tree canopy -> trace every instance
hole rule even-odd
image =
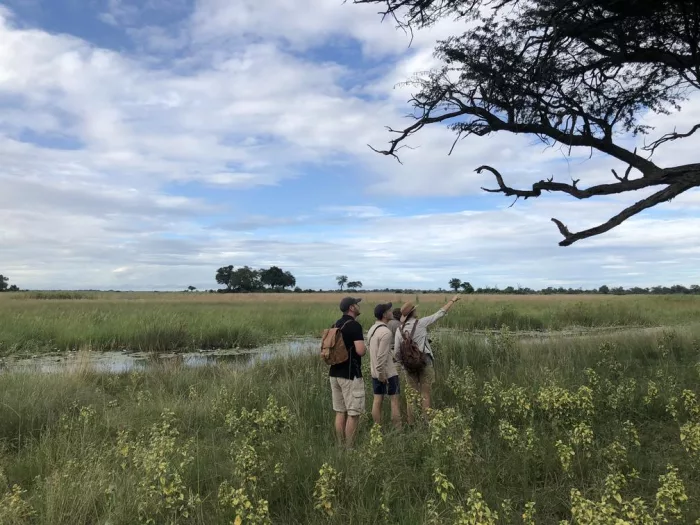
[[[662,167],[651,160],[655,151],[672,141],[689,137],[700,129],[700,124],[658,137],[650,126],[640,123],[643,112],[669,113],[680,110],[680,104],[700,88],[700,3],[695,0],[352,0],[359,4],[382,4],[382,14],[393,16],[400,26],[411,29],[426,27],[447,16],[465,22],[465,31],[437,43],[436,54],[442,61],[441,67],[408,81],[416,90],[410,102],[414,109],[414,123],[402,130],[388,129],[396,135],[380,153],[396,156],[409,138],[429,124],[445,123],[456,135],[454,147],[459,139],[471,135],[483,137],[495,132],[529,134],[569,155],[575,146],[597,150],[621,162],[625,172],[613,170],[610,182],[583,188],[576,179],[570,182],[555,181],[553,176],[534,183],[530,189],[511,188],[496,168],[485,164],[476,168],[477,173],[488,172],[494,176],[497,187],[483,190],[517,198],[540,197],[543,192],[558,192],[579,199],[650,189],[655,191],[593,228],[572,233],[559,219],[551,218],[563,236],[561,247],[608,231],[635,215],[700,185],[700,163]],[[644,136],[644,154],[621,145],[621,135]]]
[[[0,292],[12,292],[19,291],[19,288],[15,285],[9,285],[9,277],[0,274]]]
[[[255,269],[245,265],[235,270],[233,264],[218,268],[215,278],[217,283],[227,286],[223,291],[228,292],[250,292],[264,290],[266,286],[271,290],[282,290],[296,285],[296,279],[289,271],[285,271],[276,266],[265,269]]]

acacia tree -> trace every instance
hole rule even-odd
[[[1,274],[0,275],[0,292],[5,291],[8,289],[8,284],[9,278]]]
[[[380,153],[395,156],[406,140],[427,125],[445,122],[456,135],[455,142],[468,135],[485,136],[498,131],[533,135],[549,146],[559,145],[567,155],[577,146],[607,154],[626,166],[623,174],[613,170],[610,182],[581,188],[577,179],[569,182],[554,181],[554,176],[535,182],[530,189],[511,188],[497,169],[484,164],[475,170],[493,174],[498,187],[483,190],[517,198],[539,197],[544,192],[558,192],[580,199],[651,189],[656,191],[611,217],[606,223],[573,233],[559,219],[551,218],[564,238],[559,244],[563,246],[609,231],[637,213],[671,199],[700,184],[700,163],[664,167],[650,160],[655,151],[666,143],[694,135],[700,126],[651,138],[652,128],[639,122],[643,110],[667,113],[680,110],[680,103],[700,87],[700,3],[695,0],[352,0],[359,4],[383,4],[382,15],[391,15],[402,27],[411,29],[427,27],[444,17],[463,20],[473,28],[439,42],[435,51],[443,66],[408,82],[417,90],[411,100],[416,122],[402,130],[388,129],[396,135]],[[644,153],[621,146],[620,135],[630,133],[634,136],[645,135]]]
[[[361,281],[357,280],[358,281],[351,281],[347,283],[347,288],[350,290],[356,290],[362,288],[363,284]]]
[[[467,294],[471,294],[475,291],[471,283],[467,282],[463,282],[460,286],[462,288],[463,292]]]
[[[348,283],[348,277],[345,275],[341,275],[336,277],[336,280],[339,286],[341,291],[342,291],[345,284]]]
[[[449,284],[450,288],[456,292],[458,291],[462,284],[462,283],[461,279],[457,278],[451,278],[448,284]]]

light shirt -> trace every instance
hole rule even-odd
[[[370,362],[371,374],[373,378],[385,380],[398,375],[398,371],[394,362],[392,349],[393,335],[391,329],[383,321],[376,321],[368,331],[367,335],[369,343]]]
[[[398,360],[398,352],[403,336],[403,332],[407,332],[410,335],[416,322],[418,323],[414,334],[413,335],[413,340],[421,351],[428,354],[433,358],[433,352],[429,342],[427,329],[426,328],[448,314],[445,310],[441,309],[432,315],[418,319],[412,318],[408,320],[403,328],[399,327],[395,334],[394,347],[394,352]]]

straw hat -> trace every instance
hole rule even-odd
[[[401,310],[401,318],[400,320],[402,323],[406,321],[407,317],[414,311],[416,307],[415,306],[412,302],[407,302],[402,305]]]

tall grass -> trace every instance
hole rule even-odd
[[[272,342],[289,335],[316,336],[339,316],[337,302],[339,297],[331,294],[258,294],[254,297],[248,295],[139,293],[99,294],[80,293],[87,298],[48,298],[36,299],[36,294],[0,294],[0,353],[73,350],[86,346],[99,350],[125,349],[151,351],[246,347],[252,347]],[[440,325],[465,330],[498,329],[504,324],[514,330],[557,330],[573,327],[650,326],[682,324],[700,319],[700,297],[570,297],[502,298],[466,296]],[[372,323],[371,312],[374,304],[391,299],[396,305],[416,297],[376,294],[365,294],[362,305],[365,313],[361,320],[368,326]],[[441,306],[449,296],[418,296],[420,315],[428,315]]]
[[[489,338],[449,334],[435,336],[437,382],[434,389],[432,419],[396,432],[391,429],[386,412],[382,431],[371,430],[369,415],[363,416],[355,451],[336,448],[332,431],[333,417],[326,369],[315,356],[279,357],[245,371],[227,366],[187,369],[165,365],[148,371],[111,375],[82,370],[74,374],[2,373],[0,381],[0,518],[14,512],[15,523],[56,524],[120,523],[280,523],[289,524],[354,523],[522,523],[529,502],[534,502],[535,523],[613,523],[603,514],[618,512],[627,501],[638,515],[644,511],[632,498],[641,497],[653,522],[691,523],[700,517],[700,410],[697,400],[700,371],[699,330],[679,327],[652,334],[556,339],[543,342],[521,342],[506,329]],[[402,403],[415,401],[402,384]],[[488,517],[487,509],[499,513],[497,520]],[[368,409],[372,393],[366,380]],[[369,363],[362,360],[366,378]]]

